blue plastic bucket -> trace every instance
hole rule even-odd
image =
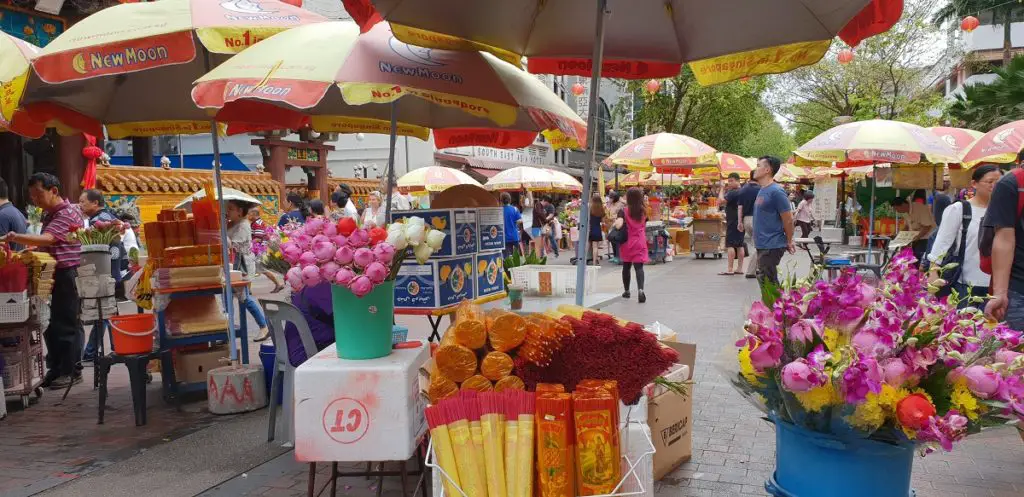
[[[765,489],[776,497],[906,497],[915,495],[910,487],[914,448],[911,444],[895,445],[864,439],[841,440],[825,434],[813,432],[797,427],[789,423],[776,421],[776,469],[774,475],[765,485]]]
[[[267,393],[267,397],[269,400],[272,386],[272,379],[275,365],[276,353],[275,346],[271,343],[260,344],[259,353],[260,360],[264,370],[265,382]],[[283,386],[278,394],[277,401],[278,406],[282,403],[283,395]]]

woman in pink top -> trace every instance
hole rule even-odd
[[[635,268],[638,292],[638,301],[643,304],[646,300],[644,292],[644,274],[643,265],[649,261],[646,237],[646,217],[643,202],[643,192],[639,189],[635,187],[629,189],[626,195],[626,208],[620,211],[614,227],[621,229],[624,224],[628,235],[626,242],[620,246],[620,256],[623,268],[622,277],[624,288],[623,298],[630,298],[630,267]]]

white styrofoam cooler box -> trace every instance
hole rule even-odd
[[[429,348],[424,344],[417,349],[396,349],[387,357],[368,360],[346,360],[338,358],[335,346],[327,347],[296,369],[294,381],[295,411],[295,458],[302,462],[330,461],[345,462],[378,461],[404,461],[410,458],[427,429],[424,413],[425,401],[419,394],[418,370],[429,358]]]

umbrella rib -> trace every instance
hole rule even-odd
[[[537,0],[535,3],[536,7],[532,16],[530,24],[526,34],[526,38],[523,42],[523,54],[529,50],[530,44],[535,27],[540,14],[543,8],[542,6],[545,2],[545,0]]]

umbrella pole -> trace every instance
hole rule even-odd
[[[576,305],[583,306],[586,271],[586,261],[587,247],[591,244],[583,240],[588,240],[589,226],[589,212],[585,207],[590,201],[592,185],[592,171],[596,158],[597,121],[596,120],[599,95],[605,26],[605,22],[607,14],[607,0],[597,0],[595,40],[593,50],[588,111],[587,138],[587,150],[586,154],[589,160],[583,170],[583,180],[582,203],[579,216],[580,235],[581,243],[577,243],[577,252]]]
[[[387,194],[385,208],[385,223],[390,222],[390,218],[393,192],[395,181],[395,170],[394,172],[395,153],[397,141],[397,115],[396,113],[397,101],[391,101],[390,137],[389,154],[387,170]]]
[[[224,287],[223,298],[227,316],[230,355],[229,358],[232,364],[238,364],[238,348],[236,342],[236,330],[234,322],[234,310],[233,289],[231,283],[231,270],[229,257],[226,215],[226,203],[223,196],[223,189],[221,175],[221,163],[218,136],[218,127],[216,119],[210,119],[211,129],[212,147],[214,158],[214,166],[213,170],[216,193],[218,201],[222,264],[226,282]],[[203,50],[206,73],[211,70],[208,50]],[[243,313],[241,319],[246,319]]]
[[[869,208],[869,220],[868,243],[868,253],[867,260],[871,260],[873,245],[873,236],[875,203],[876,185],[877,181],[876,166],[878,164],[872,164],[872,171],[871,198]]]

